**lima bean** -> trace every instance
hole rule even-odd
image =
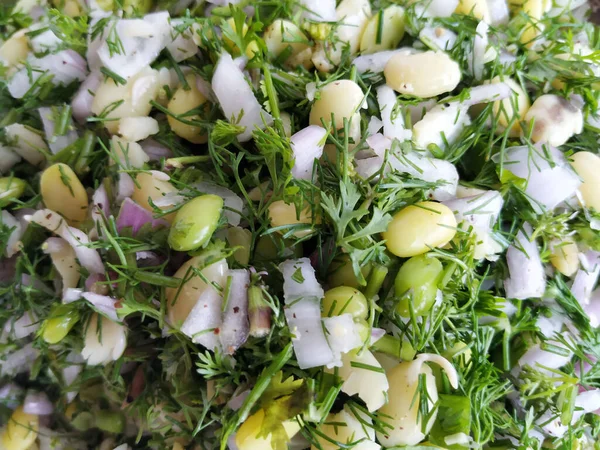
[[[391,5],[383,10],[382,12],[371,17],[366,26],[361,39],[360,46],[361,53],[366,54],[396,48],[404,36],[405,28],[405,11],[401,6],[395,5]],[[381,26],[382,30],[379,43],[377,37]],[[383,21],[382,25],[379,21]]]
[[[190,88],[186,90],[183,85],[179,87],[168,104],[169,111],[175,115],[180,116],[184,115],[183,120],[190,121],[202,120],[201,115],[187,115],[188,111],[196,110],[204,105],[203,109],[206,113],[208,105],[207,100],[203,94],[198,90],[196,79],[197,75],[191,73],[186,76],[186,81]],[[208,136],[205,130],[200,127],[184,123],[175,117],[168,115],[167,120],[172,131],[177,135],[193,143],[200,144],[207,142]]]
[[[354,319],[366,319],[369,313],[369,308],[367,299],[361,292],[354,288],[346,286],[339,286],[325,292],[322,302],[322,315],[325,317],[331,317],[347,313],[351,314]]]
[[[27,450],[34,444],[38,436],[39,426],[39,417],[35,415],[25,413],[22,407],[18,407],[11,416],[2,435],[1,439],[2,445],[5,450]]]
[[[577,173],[583,182],[579,188],[584,204],[588,208],[600,211],[600,157],[590,152],[578,152],[571,156],[571,164],[573,168]]]
[[[42,174],[40,181],[40,190],[44,204],[50,209],[60,214],[66,218],[70,225],[77,226],[86,220],[88,211],[88,196],[84,187],[75,173],[68,165],[61,163],[57,163],[47,168]]]
[[[317,97],[311,109],[309,120],[310,124],[322,126],[322,120],[327,124],[331,123],[331,117],[334,116],[334,126],[336,130],[344,127],[344,118],[350,120],[354,113],[358,111],[362,104],[364,99],[364,94],[359,86],[354,82],[350,80],[337,80],[326,85],[317,93]]]
[[[206,195],[202,195],[191,200],[178,210],[170,230],[168,240],[170,247],[177,251],[188,251],[196,249],[203,246],[209,241],[219,222],[224,203],[222,198],[215,195],[210,194]]]
[[[400,300],[396,308],[398,313],[404,317],[410,317],[410,307],[409,303],[411,303],[416,316],[427,315],[432,306],[435,301],[439,281],[443,271],[443,267],[441,263],[437,258],[429,257],[426,255],[420,255],[411,258],[403,264],[398,273],[395,280],[395,294]]]
[[[2,177],[0,180],[0,209],[5,207],[16,200],[22,196],[24,192],[27,185],[25,181],[21,179],[13,177]]]

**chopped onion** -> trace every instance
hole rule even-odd
[[[324,290],[318,282],[315,275],[315,271],[310,262],[309,258],[302,258],[286,260],[279,267],[283,275],[284,282],[283,287],[285,303],[288,304],[292,303],[298,299],[312,297],[319,299],[323,298],[324,294]]]
[[[118,180],[117,189],[116,203],[118,204],[129,198],[133,195],[135,189],[135,185],[133,179],[129,174],[124,172],[120,172]]]
[[[23,406],[23,412],[29,414],[38,415],[48,415],[53,413],[54,407],[44,392],[41,392],[29,390],[26,395]]]
[[[214,72],[212,82],[212,86],[226,119],[240,126],[245,127],[243,132],[238,135],[238,141],[243,142],[250,140],[255,127],[262,129],[267,125],[271,124],[273,120],[271,115],[264,111],[255,96],[243,73],[240,69],[234,62],[228,53],[223,52],[220,57]]]
[[[480,21],[476,29],[474,40],[472,56],[472,61],[469,61],[469,65],[471,66],[473,75],[476,80],[481,80],[483,76],[485,60],[484,56],[489,42],[488,36],[489,26],[485,21]]]
[[[184,24],[184,19],[171,19],[170,23],[171,29],[166,48],[170,53],[174,60],[178,63],[194,56],[198,51],[198,45],[194,42],[193,37],[194,29],[190,27],[181,32],[177,31],[177,27]]]
[[[504,286],[507,298],[512,298],[522,300],[530,298],[537,298],[542,297],[545,291],[546,283],[544,269],[540,258],[540,254],[535,239],[532,243],[529,238],[532,234],[532,228],[530,224],[525,223],[522,230],[519,231],[513,244],[508,249],[506,253],[506,257],[509,274],[509,278],[504,281]]]
[[[219,337],[223,351],[227,354],[232,354],[245,343],[249,335],[248,302],[248,289],[250,282],[250,276],[247,269],[229,270],[230,283],[228,289],[228,295],[223,313],[223,319]]]
[[[567,364],[571,360],[572,354],[568,356],[559,355],[545,350],[540,347],[540,344],[536,344],[526,350],[527,351],[522,355],[518,361],[517,366],[513,371],[518,372],[518,368],[523,367],[527,365],[546,374],[550,375],[553,373],[549,370],[555,370]],[[570,353],[570,350],[564,347],[561,347]]]
[[[386,85],[382,85],[376,89],[377,99],[381,114],[381,119],[383,123],[384,136],[390,139],[397,139],[401,142],[410,139],[412,134],[411,131],[406,129],[402,114],[394,111],[397,99],[394,90],[390,87]]]
[[[286,299],[285,315],[287,320],[288,326],[293,336],[292,340],[294,351],[298,364],[301,369],[305,369],[323,366],[331,364],[335,362],[335,357],[329,345],[324,332],[321,316],[320,298],[312,296],[302,296],[291,303]],[[284,293],[285,291],[285,280],[284,282]]]
[[[379,340],[384,336],[386,335],[386,330],[381,328],[373,328],[375,327],[371,328],[371,332],[369,344],[371,346]]]
[[[430,354],[424,353],[417,356],[411,365],[409,374],[407,378],[414,383],[418,383],[418,376],[422,373],[421,368],[422,364],[429,362],[433,362],[442,368],[446,374],[451,386],[456,390],[458,387],[458,374],[453,364],[449,362],[446,358],[436,354]]]
[[[104,273],[104,269],[102,261],[99,254],[95,249],[88,247],[90,243],[88,236],[80,230],[68,226],[62,217],[57,213],[48,209],[43,209],[36,212],[31,216],[27,216],[27,220],[35,223],[51,231],[65,239],[74,250],[79,261],[90,273]]]
[[[1,403],[11,409],[17,408],[21,403],[21,399],[24,393],[22,388],[18,385],[13,382],[8,383],[3,385],[0,389],[0,399]]]
[[[1,219],[1,223],[6,227],[11,230],[9,237],[6,241],[5,248],[6,256],[10,258],[21,250],[21,244],[20,240],[25,232],[26,228],[22,226],[20,222],[6,210],[2,210],[0,215]]]
[[[294,157],[294,165],[292,169],[292,176],[297,179],[310,180],[312,179],[313,168],[315,161],[321,157],[325,143],[325,138],[328,132],[323,127],[315,125],[311,125],[294,134],[290,139],[290,143]]]
[[[210,350],[214,350],[220,346],[219,334],[222,321],[221,313],[222,309],[222,296],[214,289],[209,289],[204,290],[181,327],[181,332],[192,339],[193,342],[200,344]]]
[[[223,213],[228,222],[231,226],[238,226],[240,222],[244,204],[243,200],[239,196],[229,189],[209,182],[200,182],[192,184],[192,187],[206,194],[211,194],[219,196],[223,199],[225,208]]]
[[[149,251],[141,251],[136,253],[136,261],[138,261],[138,267],[149,267],[161,265],[163,261],[156,253]]]
[[[492,190],[476,195],[448,201],[444,202],[454,213],[458,223],[464,221],[475,227],[486,230],[492,228],[498,220],[498,217],[504,203],[503,199],[500,193]]]
[[[423,118],[427,112],[437,105],[436,99],[430,99],[421,102],[416,105],[407,105],[406,107],[410,114],[412,124],[415,124]]]
[[[75,81],[83,81],[87,75],[87,63],[78,53],[72,50],[65,50],[38,58],[32,56],[28,57],[28,63],[32,70],[28,68],[23,68],[16,72],[9,81],[7,87],[12,97],[20,99],[29,91],[38,78],[47,72],[53,75],[51,82],[55,85],[67,85]]]
[[[165,146],[152,139],[147,139],[140,142],[139,143],[148,156],[150,161],[157,161],[163,158],[170,158],[173,154],[172,150]]]
[[[14,340],[22,339],[36,332],[40,326],[37,318],[32,312],[27,312],[15,320],[8,319],[5,323],[3,329],[2,338],[9,337]]]
[[[113,52],[105,39],[98,49],[98,55],[104,66],[123,78],[130,78],[152,63],[166,46],[170,39],[171,28],[169,22],[169,13],[164,11],[156,13],[149,14],[140,19],[118,19],[114,25],[114,31],[118,36],[122,45],[120,53]]]
[[[0,174],[4,174],[10,171],[14,165],[21,161],[21,157],[14,150],[4,146],[0,143]]]
[[[470,88],[468,99],[461,102],[462,105],[469,106],[496,101],[504,100],[512,95],[512,91],[506,83],[502,82],[486,84]]]
[[[570,424],[564,425],[555,413],[548,410],[537,419],[536,423],[540,425],[545,434],[549,435],[550,437],[561,438],[566,434],[570,427],[568,426],[574,424],[585,414],[595,411],[600,408],[600,390],[595,389],[582,392],[576,397],[572,416]]]
[[[149,224],[151,229],[154,229],[160,227],[168,227],[169,223],[163,219],[155,219],[152,213],[139,205],[129,198],[126,198],[123,202],[116,220],[117,231],[121,232],[124,228],[131,228],[131,232],[134,236],[141,230],[144,225]]]
[[[427,149],[429,145],[433,144],[442,149],[447,147],[446,143],[453,145],[460,137],[464,129],[472,123],[467,112],[467,108],[461,106],[455,103],[447,104],[437,105],[427,112],[421,121],[417,122],[413,127],[413,141],[418,148]]]
[[[490,24],[494,26],[505,25],[509,22],[509,10],[507,0],[487,0],[488,10],[489,10]]]
[[[424,2],[423,5],[416,5],[415,10],[419,16],[424,17],[450,17],[457,7],[460,0],[429,0],[431,1]]]
[[[62,302],[65,304],[71,303],[75,301],[80,300],[83,296],[84,291],[82,289],[74,288],[66,288],[63,293]],[[94,276],[99,274],[94,274],[85,281],[87,286],[88,280],[92,280]]]
[[[533,208],[537,213],[541,213],[545,210],[551,211],[566,199],[574,195],[581,183],[579,178],[569,165],[561,151],[546,145],[537,145],[532,148],[525,146],[511,148],[501,155],[496,155],[492,158],[497,164],[503,162],[503,169],[522,179],[526,180],[525,192],[528,196]]]
[[[435,51],[448,51],[452,49],[456,43],[457,39],[457,35],[452,31],[442,27],[436,26],[424,26],[419,33],[419,39],[430,48]]]
[[[38,349],[34,348],[32,343],[28,343],[21,348],[11,353],[5,354],[1,360],[0,358],[0,375],[10,377],[14,376],[17,374],[26,372],[30,370],[33,364],[38,357],[40,353]]]
[[[383,123],[379,118],[375,116],[371,116],[367,129],[367,134],[368,136],[372,136],[380,132],[380,131],[383,127]]]
[[[80,86],[73,98],[71,104],[73,116],[78,123],[85,124],[88,117],[92,116],[92,106],[94,98],[94,94],[100,85],[103,79],[103,75],[98,71],[92,71],[87,77]]]
[[[104,184],[101,184],[96,190],[93,195],[92,198],[91,216],[95,223],[97,224],[103,220],[103,217],[108,217],[110,214],[110,205],[108,195]]]
[[[35,166],[40,166],[45,160],[44,151],[49,152],[49,149],[43,139],[38,132],[22,124],[16,123],[4,127],[6,138],[12,145],[11,149],[28,162]]]
[[[109,296],[101,295],[90,292],[82,292],[82,297],[86,299],[94,308],[97,312],[105,316],[110,319],[114,322],[120,321],[116,311],[117,307],[117,300]]]
[[[336,13],[336,4],[335,0],[299,0],[298,5],[298,10],[301,11],[301,19],[309,20],[315,22],[334,22],[337,20]]]
[[[360,74],[368,72],[375,73],[382,73],[387,63],[393,55],[399,54],[408,55],[418,53],[418,51],[410,47],[403,48],[392,50],[388,50],[360,56],[354,59],[352,63]]]
[[[335,366],[342,367],[342,354],[346,353],[362,345],[363,344],[351,314],[346,313],[338,316],[324,318],[323,323],[326,330],[326,337],[334,357],[334,361],[327,366],[331,368]]]
[[[236,411],[240,409],[243,404],[243,403],[250,393],[251,392],[248,388],[240,393],[232,396],[230,400],[227,402],[227,406],[234,411]]]
[[[78,138],[78,135],[72,124],[72,121],[69,117],[69,123],[66,134],[62,135],[54,135],[55,124],[53,118],[55,116],[51,107],[40,107],[38,110],[44,129],[44,131],[48,145],[53,154],[57,154],[61,150],[75,142]]]
[[[571,290],[572,294],[582,306],[589,305],[591,295],[600,274],[600,253],[590,250],[585,253],[580,255],[581,268],[576,273]]]

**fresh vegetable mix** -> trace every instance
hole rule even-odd
[[[600,430],[600,174],[599,139],[600,33],[587,19],[591,8],[585,0],[252,0],[21,0],[0,6],[0,449],[233,449],[246,450],[317,449],[596,449]]]

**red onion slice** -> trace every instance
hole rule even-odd
[[[160,227],[168,227],[169,223],[163,219],[155,219],[150,211],[147,210],[142,207],[129,198],[126,198],[123,202],[120,209],[116,222],[117,231],[121,232],[125,228],[131,228],[132,234],[135,236],[145,224],[150,224],[151,228],[154,229]]]
[[[45,393],[29,390],[25,398],[23,406],[23,411],[28,414],[38,415],[47,415],[52,414],[54,410],[54,406],[50,401]]]

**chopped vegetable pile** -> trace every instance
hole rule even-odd
[[[336,450],[419,449],[598,449],[600,440],[600,140],[600,29],[588,21],[590,6],[582,0],[21,0],[0,7],[0,449]]]

